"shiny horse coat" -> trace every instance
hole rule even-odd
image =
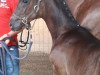
[[[52,38],[52,42],[53,42],[51,51],[50,56],[50,61],[52,62],[53,68],[53,75],[100,75],[100,39],[99,35],[100,30],[99,15],[100,10],[99,12],[100,7],[98,7],[100,4],[100,0],[67,0],[66,2],[63,0],[28,0],[27,4],[22,1],[24,0],[20,0],[17,8],[14,14],[11,19],[11,23],[13,30],[19,30],[26,27],[29,23],[31,21],[35,19],[40,18],[44,19],[51,34]],[[71,12],[69,11],[71,10]],[[72,12],[72,14],[70,13]],[[73,16],[74,14],[74,18]],[[70,10],[69,9],[70,7]],[[81,27],[82,26],[84,27]]]

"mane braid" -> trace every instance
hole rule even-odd
[[[67,18],[68,22],[69,22],[71,27],[74,28],[78,28],[80,25],[74,17],[71,12],[70,9],[65,0],[54,0],[58,8],[63,11],[64,14]]]
[[[59,9],[60,10],[62,11],[67,18],[67,20],[73,30],[76,30],[78,33],[83,34],[81,35],[89,41],[92,41],[96,43],[100,44],[100,40],[99,40],[92,35],[86,28],[80,26],[80,25],[76,20],[72,14],[65,0],[54,0],[56,5]]]

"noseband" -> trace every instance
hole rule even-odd
[[[42,0],[38,0],[37,4],[34,6],[34,9],[36,13],[38,12],[40,7],[39,7]]]
[[[40,4],[42,0],[38,0],[37,4],[34,6],[34,10],[36,15],[37,14],[40,8]],[[28,21],[26,17],[21,18],[22,23],[25,25],[26,29],[29,29],[30,27],[29,27],[30,25],[28,24]],[[24,2],[26,2],[26,0]],[[27,1],[28,1],[28,0]]]
[[[21,18],[22,23],[25,25],[26,29],[30,29],[30,24],[29,26],[28,21],[26,17],[22,17],[24,18]],[[39,10],[41,8],[39,7],[42,0],[38,0],[37,4],[34,6],[34,9],[36,16]],[[24,3],[28,2],[28,0],[24,0]]]

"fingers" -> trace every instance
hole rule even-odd
[[[5,34],[1,37],[0,36],[0,41],[1,41],[9,35]],[[8,38],[6,41],[5,39],[5,43],[8,45],[10,41]],[[0,43],[0,47],[3,47],[1,45]]]
[[[1,37],[0,38],[1,41],[8,36],[6,35],[8,34],[5,34]]]
[[[8,45],[10,41],[9,39],[5,41],[6,45]],[[0,49],[2,47],[1,43],[0,45]]]

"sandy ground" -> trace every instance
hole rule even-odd
[[[51,50],[52,41],[51,38],[50,34],[48,30],[44,21],[40,19],[41,20],[37,20],[35,24],[33,30],[32,28],[33,39],[33,43],[31,51],[28,57],[28,58],[25,59],[20,61],[20,75],[52,75],[52,66],[49,60],[49,54]],[[23,39],[24,40],[26,40],[27,33],[26,29],[24,32]],[[20,51],[20,54],[21,56],[25,54],[25,51]]]
[[[49,55],[49,54],[42,52],[38,51],[40,52],[32,52],[30,53],[28,58],[24,60],[21,61],[20,66],[20,75],[52,75],[52,69],[51,64],[48,57]],[[21,54],[24,54],[24,52],[21,52]]]

